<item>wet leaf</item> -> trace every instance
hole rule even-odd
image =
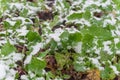
[[[5,55],[6,56],[10,54],[11,53],[16,51],[15,47],[8,42],[2,46],[1,50],[1,54]]]

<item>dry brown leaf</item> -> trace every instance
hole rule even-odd
[[[3,25],[1,23],[0,26],[0,31],[4,31]]]
[[[49,69],[54,73],[56,69],[57,66],[55,65],[57,64],[54,56],[52,55],[47,55],[45,59],[47,63],[47,64],[46,68]]]
[[[96,69],[92,70],[87,71],[87,73],[88,73],[86,77],[87,79],[85,80],[100,80],[100,71]]]

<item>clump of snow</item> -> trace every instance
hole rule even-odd
[[[72,20],[73,22],[80,23],[80,24],[85,25],[89,27],[91,26],[90,22],[89,21],[84,19],[84,18],[79,19],[81,20]]]
[[[19,16],[20,17],[16,17],[10,18],[14,21],[19,20],[23,21],[22,22],[21,26],[22,25],[29,24],[33,24],[33,22],[28,18],[23,17]],[[27,20],[27,21],[26,22],[26,20]],[[29,21],[29,22],[28,23],[28,21]]]
[[[64,32],[63,29],[59,28],[55,30],[54,33],[50,34],[49,37],[54,39],[56,42],[60,42],[60,40],[59,36]]]
[[[12,26],[14,26],[16,22],[11,20],[7,18],[5,21],[7,22]]]
[[[111,30],[112,35],[113,37],[116,36],[115,30]]]
[[[88,58],[93,61],[91,62],[96,65],[96,67],[100,68],[98,67],[100,67],[100,63],[98,59],[100,58]]]
[[[15,30],[19,33],[18,36],[26,36],[26,34],[30,31],[28,31],[26,26],[23,26],[22,28]]]
[[[114,31],[116,35],[117,34],[119,36],[120,36],[120,32],[119,28]],[[119,26],[118,25],[118,27],[119,27]]]
[[[119,41],[120,42],[119,38],[114,38],[114,42],[116,45]]]
[[[4,44],[8,42],[5,40],[0,40],[0,45],[1,47],[3,43]]]
[[[96,54],[100,54],[101,49],[99,48],[96,47],[98,46],[94,46],[92,50],[94,50]]]
[[[36,80],[45,80],[44,77],[39,77],[41,78],[36,78]]]
[[[31,78],[35,77],[35,74],[30,71],[28,71],[28,73],[30,77]]]
[[[120,55],[120,50],[118,50],[117,49],[116,54]]]
[[[10,8],[11,10],[14,6],[15,7],[20,10],[24,7],[23,3],[10,3],[9,6],[10,4]]]
[[[26,8],[30,9],[29,10],[28,14],[34,13],[40,10],[40,8],[39,7],[31,6],[28,4],[26,4]]]
[[[6,72],[6,66],[4,64],[0,64],[0,80],[4,79],[7,73]]]
[[[9,76],[4,79],[6,80],[15,80],[14,77],[10,76]]]
[[[82,42],[78,42],[76,46],[73,47],[76,53],[81,53],[82,46]]]
[[[105,19],[103,26],[104,27],[106,27],[107,24],[115,25],[116,21],[116,19],[112,18],[111,20],[109,19]]]
[[[5,78],[5,80],[14,80],[15,78],[16,73],[18,72],[12,69],[8,69],[7,74]]]
[[[103,41],[104,48],[102,49],[108,53],[108,54],[112,54],[112,52],[109,45],[113,42],[109,41],[105,41],[104,43]]]
[[[13,59],[15,62],[19,60],[22,60],[24,56],[22,53],[14,53],[13,55]]]
[[[24,75],[22,75],[21,78],[23,80],[29,80],[28,76]]]
[[[29,64],[31,62],[32,56],[33,55],[28,55],[24,62],[24,65]]]
[[[103,7],[107,7],[109,4],[110,6],[112,1],[111,0],[108,0],[100,5]]]
[[[114,73],[118,75],[120,73],[115,66],[111,65],[110,67],[113,69]]]
[[[34,55],[38,53],[40,49],[44,48],[43,47],[43,43],[38,43],[34,46],[32,46],[33,50],[31,53],[31,55]]]
[[[87,0],[86,2],[85,0],[85,4],[83,6],[84,9],[88,7],[93,4],[97,5],[98,6],[102,5],[101,4],[100,0],[96,1],[91,0]]]
[[[76,27],[75,29],[73,25],[71,28],[66,28],[66,30],[70,33],[80,32],[76,29]]]

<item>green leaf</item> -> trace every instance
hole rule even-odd
[[[87,43],[92,43],[94,37],[93,36],[89,34],[85,34],[83,37],[83,38],[82,42]]]
[[[64,74],[62,77],[65,79],[69,79],[70,77],[70,75]]]
[[[55,78],[55,76],[52,72],[48,72],[46,76],[49,78]]]
[[[113,0],[113,1],[116,5],[119,10],[120,8],[120,3],[119,5],[120,1],[120,0]]]
[[[13,28],[14,29],[19,28],[22,23],[22,21],[20,20],[16,20],[16,22]]]
[[[81,29],[81,33],[85,34],[89,34],[93,36],[95,36],[99,39],[106,40],[108,40],[112,38],[112,35],[110,31],[104,28],[100,27],[91,26],[91,27],[83,29],[82,31]]]
[[[53,20],[50,24],[50,28],[51,26],[52,28],[56,25],[59,24],[59,17],[60,16],[56,15]]]
[[[115,75],[113,70],[109,67],[108,66],[104,68],[106,69],[102,71],[101,72],[100,74],[102,79],[105,80],[113,80],[114,79],[116,75]]]
[[[41,41],[41,37],[37,32],[29,31],[26,36],[28,40],[28,41],[33,42],[31,41],[36,41],[40,42]]]
[[[66,9],[67,7],[67,9],[70,8],[70,4],[68,2],[64,1],[63,2],[63,3]]]
[[[117,48],[120,49],[120,43],[119,41],[116,45]]]
[[[86,19],[90,19],[91,18],[91,14],[90,11],[86,10],[84,14],[81,16]]]
[[[74,69],[79,72],[79,71],[84,72],[85,70],[85,68],[84,64],[80,63],[78,63],[74,62]]]
[[[4,20],[3,25],[5,29],[9,29],[11,26],[9,22],[5,21]]]
[[[25,17],[27,16],[28,12],[28,10],[24,8],[20,13],[20,16]]]
[[[50,42],[50,46],[51,50],[55,50],[56,46],[57,46],[57,41],[56,43],[54,39],[53,38]]]
[[[78,32],[74,32],[76,33],[71,33],[69,37],[70,42],[80,42],[82,39],[82,34]]]
[[[111,32],[103,28],[99,27],[91,27],[90,30],[91,33],[99,38],[103,39],[107,39],[111,38],[112,34],[111,36]]]
[[[82,18],[83,13],[74,13],[70,15],[66,18],[69,20],[73,20]]]
[[[109,54],[105,52],[101,52],[100,55],[101,59],[99,60],[105,61],[110,60],[111,62],[112,58],[113,60],[114,54],[109,55]]]
[[[31,71],[37,73],[35,74],[39,74],[41,70],[45,68],[46,66],[46,62],[44,60],[40,60],[34,57],[33,57],[30,63],[30,64],[27,65],[27,69]]]
[[[66,64],[67,60],[66,56],[64,54],[56,53],[55,55],[55,59],[56,59],[58,66],[59,64],[59,69],[63,69],[63,66]]]
[[[65,49],[68,45],[73,45],[73,44],[81,41],[82,39],[82,34],[78,32],[72,33],[68,33],[70,32],[66,31],[64,32],[60,35],[61,41],[62,44]]]
[[[6,56],[15,51],[16,51],[16,48],[8,42],[7,43],[3,45],[1,49],[1,53],[5,56]]]
[[[120,71],[120,63],[116,63],[115,65],[118,71]]]
[[[46,51],[39,53],[39,57],[43,58],[48,54],[49,50],[46,50]]]
[[[63,48],[67,48],[69,37],[69,32],[68,31],[64,31],[59,37],[60,37]]]
[[[67,31],[65,31],[59,36],[62,41],[67,41],[69,38],[69,32]]]

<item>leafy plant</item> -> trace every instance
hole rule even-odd
[[[120,16],[119,12],[120,8],[119,0],[61,0],[17,0],[0,0],[0,54],[1,52],[0,61],[0,73],[5,75],[0,76],[0,80],[8,80],[8,76],[14,80],[18,79],[27,80],[55,80],[63,79],[78,80],[82,80],[87,79],[94,80],[100,80],[100,78],[103,80],[112,80],[119,75],[120,71],[119,67],[120,67],[119,63],[120,61],[119,56],[120,52],[119,47],[120,49],[120,30],[119,21]]]

